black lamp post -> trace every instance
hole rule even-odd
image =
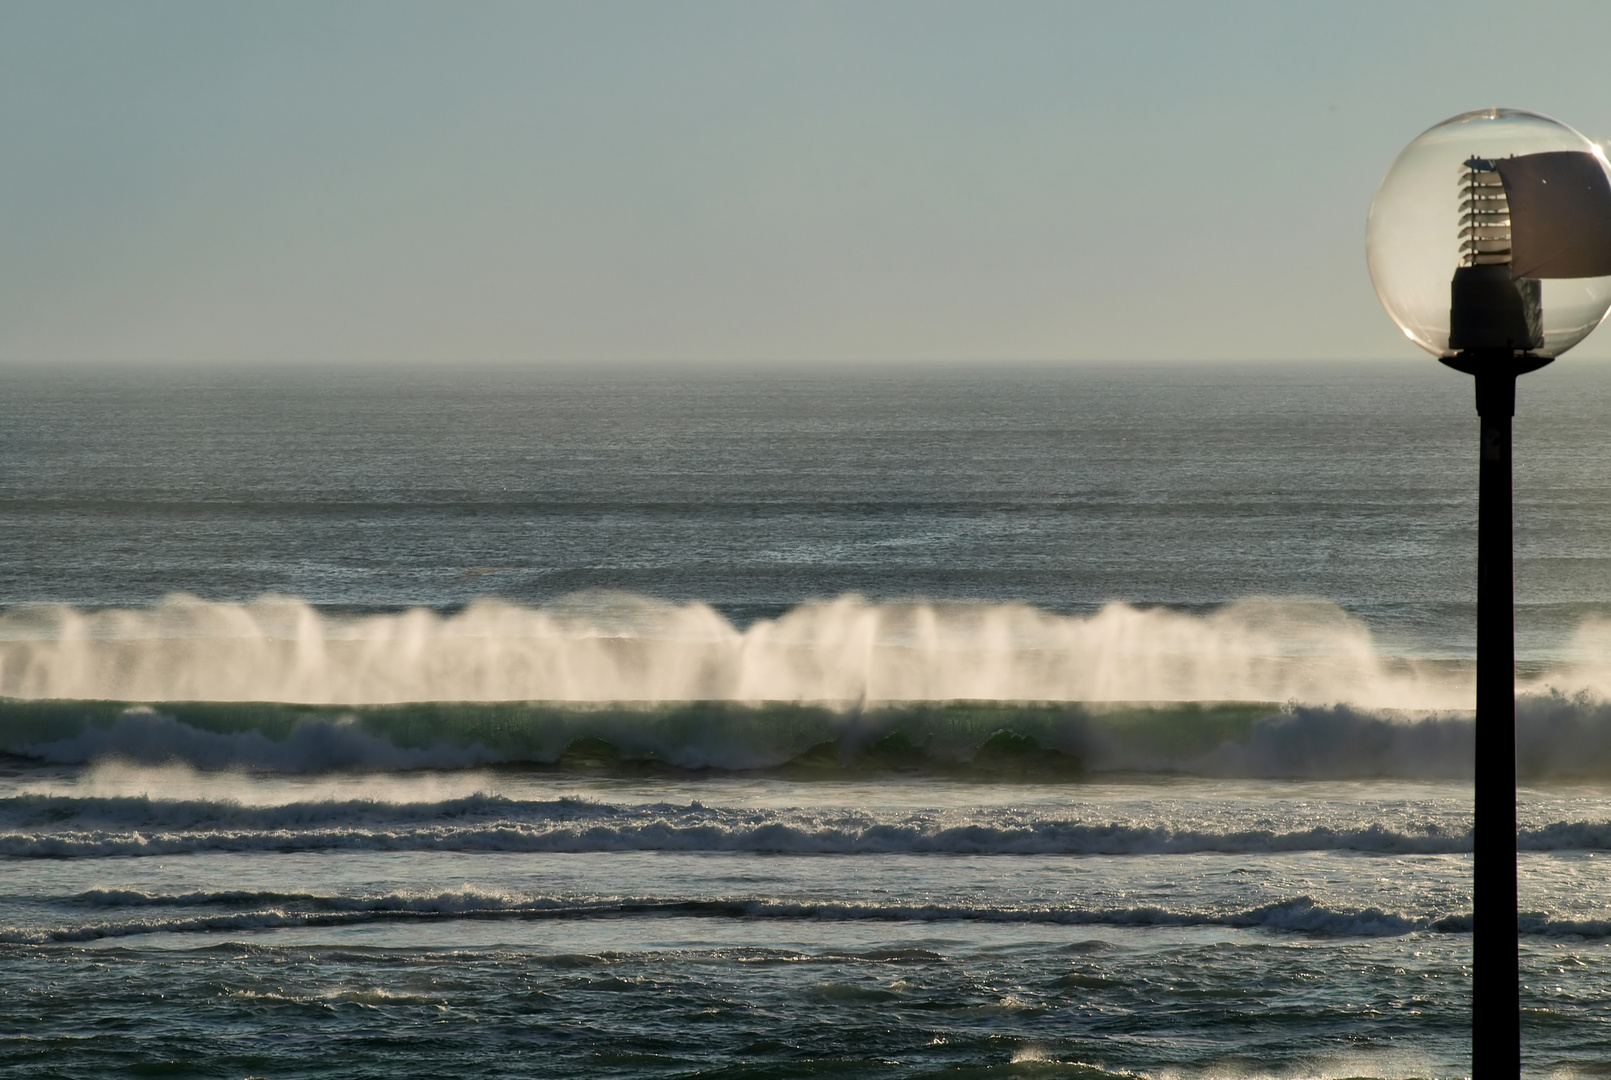
[[[1425,132],[1402,153],[1379,188],[1367,230],[1367,253],[1378,296],[1405,334],[1454,369],[1472,375],[1480,420],[1475,757],[1473,1024],[1473,1076],[1478,1080],[1519,1077],[1520,1057],[1512,501],[1512,424],[1517,376],[1541,368],[1587,335],[1611,307],[1611,182],[1601,150],[1565,125],[1534,114],[1498,109],[1460,115]],[[1565,286],[1545,291],[1546,279]]]

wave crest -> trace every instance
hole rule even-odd
[[[116,760],[148,765],[180,763],[202,769],[298,773],[454,769],[505,763],[572,771],[769,771],[804,779],[897,772],[1048,782],[1117,771],[1231,778],[1337,779],[1346,778],[1467,779],[1473,774],[1474,728],[1469,715],[1409,715],[1352,708],[1244,703],[1124,705],[951,702],[839,710],[823,706],[713,702],[652,706],[571,706],[518,703],[334,707],[192,703],[133,706],[104,702],[0,701],[0,751],[61,765]],[[1551,694],[1517,700],[1518,770],[1523,779],[1611,777],[1611,703]]]

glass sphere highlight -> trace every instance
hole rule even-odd
[[[1457,115],[1429,129],[1405,147],[1382,180],[1370,209],[1366,233],[1367,260],[1374,288],[1387,313],[1410,340],[1437,357],[1451,356],[1451,279],[1456,269],[1471,262],[1483,245],[1470,238],[1490,235],[1489,221],[1508,237],[1508,218],[1483,218],[1470,212],[1471,174],[1467,162],[1558,151],[1589,152],[1610,175],[1602,149],[1568,126],[1538,114],[1508,109],[1488,109]],[[1545,278],[1541,284],[1542,345],[1530,350],[1535,356],[1556,357],[1586,337],[1611,309],[1611,276],[1597,277]]]

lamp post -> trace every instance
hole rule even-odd
[[[1480,431],[1477,610],[1473,993],[1473,1078],[1514,1080],[1520,1074],[1520,1005],[1519,1001],[1511,427],[1517,377],[1549,363],[1589,334],[1611,308],[1611,180],[1602,150],[1573,129],[1543,116],[1515,110],[1492,109],[1458,115],[1424,132],[1399,155],[1378,189],[1367,224],[1367,259],[1375,289],[1389,315],[1409,339],[1454,369],[1473,376]]]

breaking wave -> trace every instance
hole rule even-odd
[[[537,609],[484,600],[448,617],[423,610],[363,617],[321,614],[303,602],[270,596],[242,606],[175,596],[151,609],[84,612],[57,606],[0,612],[0,752],[59,763],[119,760],[291,773],[451,769],[507,763],[567,769],[786,770],[801,776],[884,770],[1046,776],[1128,771],[1256,778],[1468,778],[1473,764],[1470,664],[1382,657],[1365,625],[1323,601],[1247,600],[1203,616],[1114,604],[1091,616],[1059,616],[1020,605],[875,604],[853,596],[811,604],[739,631],[707,605],[668,603],[619,594],[586,594]],[[1586,623],[1556,668],[1522,685],[1517,714],[1522,777],[1611,777],[1610,624]]]

